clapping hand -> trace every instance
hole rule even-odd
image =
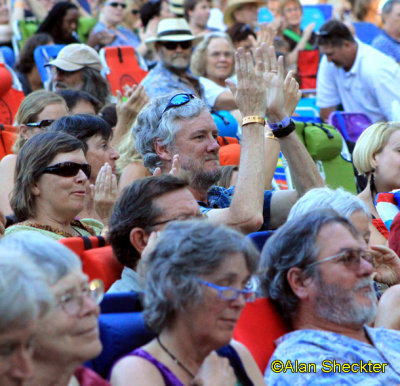
[[[388,285],[392,285],[400,283],[400,259],[396,252],[386,246],[380,245],[371,245],[370,247],[373,254],[375,258],[375,265],[376,273],[375,280]]]

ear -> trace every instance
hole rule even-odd
[[[40,190],[36,182],[33,187],[31,189],[32,194],[35,196],[40,196]]]
[[[144,249],[147,245],[149,239],[149,235],[142,229],[144,228],[136,227],[130,231],[130,235],[129,236],[130,242],[135,249],[141,254]]]
[[[371,163],[373,167],[373,169],[377,169],[379,163],[379,159],[380,153],[374,153],[372,157],[372,161]]]
[[[26,140],[29,138],[28,132],[29,128],[26,125],[22,124],[19,127],[19,132],[23,139]]]
[[[157,138],[154,142],[155,151],[161,160],[170,161],[172,161],[173,155],[168,145],[163,145],[161,140]]]
[[[293,267],[288,270],[287,277],[288,282],[292,289],[294,293],[299,299],[304,300],[308,298],[310,290],[310,285],[312,284],[313,278],[311,277],[304,277],[304,273],[302,269],[298,267]]]

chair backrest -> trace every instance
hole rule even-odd
[[[14,52],[17,57],[19,52],[27,39],[35,34],[40,24],[38,20],[34,18],[30,18],[22,20],[14,20],[12,26],[13,33],[12,42]]]
[[[347,112],[335,111],[329,114],[328,123],[336,127],[341,133],[344,138],[349,141],[356,142],[360,135],[366,128],[372,124],[371,120],[366,114],[362,113],[355,113]]]
[[[96,24],[98,20],[96,18],[92,17],[80,17],[78,21],[77,33],[80,41],[83,43],[86,43],[88,39],[90,33]],[[88,5],[90,10],[90,5],[88,4],[86,0],[85,0]]]
[[[220,145],[219,154],[220,166],[230,165],[239,165],[240,159],[240,145],[238,139],[233,137],[226,136],[218,136],[218,144]]]
[[[81,258],[83,272],[89,276],[89,280],[98,279],[96,278],[102,279],[106,292],[114,282],[120,278],[123,267],[114,256],[111,246],[107,244],[104,238],[100,236],[95,236],[87,237],[84,236],[80,237],[74,237],[64,238],[59,241],[77,254]]]
[[[51,66],[44,67],[50,61],[56,58],[59,52],[66,45],[57,44],[52,45],[44,45],[36,47],[34,51],[34,58],[41,78],[44,85],[51,77]]]
[[[274,19],[274,17],[270,10],[266,7],[260,7],[258,11],[258,23],[269,23],[273,21]]]
[[[275,340],[291,330],[287,325],[271,300],[266,298],[261,298],[252,303],[247,303],[242,312],[233,334],[233,338],[244,344],[249,349],[260,369],[263,374],[275,349]]]
[[[12,147],[14,144],[16,140],[18,135],[17,132],[17,127],[10,125],[6,125],[0,124],[0,161],[5,155],[12,154]]]
[[[298,60],[297,65],[298,69],[297,74],[300,79],[300,88],[310,90],[316,89],[316,80],[318,69],[320,57],[319,50],[302,50],[298,52]]]
[[[250,238],[255,245],[259,250],[261,252],[262,249],[268,239],[273,233],[273,231],[259,231],[261,232],[256,232],[248,234],[246,237]]]
[[[379,35],[382,31],[379,27],[372,23],[368,22],[354,22],[353,25],[354,27],[356,32],[356,36],[363,42],[367,44],[371,44],[375,37]]]
[[[314,5],[303,5],[303,15],[301,25],[301,29],[306,28],[310,23],[314,22],[315,26],[314,31],[319,30],[322,25],[333,16],[333,6],[330,4],[316,4]]]
[[[132,86],[140,83],[143,78],[147,75],[147,72],[140,67],[139,62],[134,49],[132,46],[120,46],[118,47],[106,47],[101,49],[99,53],[100,59],[102,63],[106,77],[110,85],[112,94],[116,95],[116,91],[119,90],[123,93],[125,85]]]

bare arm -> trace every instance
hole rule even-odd
[[[219,110],[224,110],[228,111],[237,109],[236,103],[234,98],[231,92],[225,91],[224,90],[217,98],[214,104],[214,108],[218,111]]]
[[[44,20],[47,15],[48,11],[41,3],[40,0],[27,0],[29,7],[32,12],[38,20]]]
[[[320,117],[322,121],[326,122],[328,121],[328,117],[331,112],[336,111],[336,106],[332,106],[330,107],[324,108],[320,108]]]
[[[304,50],[308,41],[310,38],[312,34],[313,30],[315,26],[315,23],[311,23],[304,29],[301,40],[297,43],[296,47],[287,55],[287,61],[289,65],[297,65],[298,55],[299,51]]]
[[[1,180],[0,189],[0,210],[6,215],[12,214],[13,212],[10,206],[10,195],[13,189],[14,183],[14,173],[17,156],[13,154],[5,156],[0,163],[0,182]]]

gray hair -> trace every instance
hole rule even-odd
[[[8,247],[0,247],[0,333],[4,333],[14,328],[22,328],[44,316],[49,310],[53,303],[53,296],[43,274],[40,270],[29,258],[14,250],[10,250]]]
[[[159,140],[161,145],[173,145],[175,135],[181,127],[179,120],[188,120],[199,116],[202,111],[207,109],[203,101],[197,97],[193,98],[186,104],[169,109],[163,114],[165,108],[173,96],[178,94],[174,93],[154,99],[144,107],[138,116],[135,126],[132,128],[132,132],[136,139],[136,149],[142,156],[144,165],[153,171],[157,167],[162,167],[162,162],[155,150],[155,141]]]
[[[356,211],[360,211],[365,214],[368,218],[372,217],[365,203],[356,196],[348,192],[341,188],[335,190],[325,187],[323,188],[316,188],[309,191],[299,199],[291,209],[288,217],[288,221],[299,216],[312,212],[317,209],[331,209],[336,211],[340,215],[347,218]]]
[[[146,282],[144,319],[148,327],[154,331],[159,332],[171,323],[177,311],[183,311],[189,304],[193,306],[202,302],[202,288],[196,279],[200,276],[214,272],[232,253],[243,253],[250,275],[256,271],[258,262],[258,252],[250,240],[238,232],[223,226],[216,226],[207,221],[191,221],[171,222],[161,234],[154,249],[148,258],[146,268]]]
[[[382,15],[387,15],[391,13],[395,4],[399,4],[400,2],[400,0],[389,0],[385,2],[382,8]]]
[[[355,227],[345,218],[340,216],[334,210],[318,210],[295,218],[286,223],[271,236],[262,250],[260,261],[260,272],[259,276],[261,289],[264,296],[273,300],[277,305],[283,317],[290,323],[291,319],[294,317],[298,307],[299,299],[294,293],[287,279],[287,272],[293,267],[298,267],[304,270],[304,278],[311,277],[315,277],[317,271],[316,267],[307,268],[308,265],[316,261],[320,252],[320,247],[316,241],[321,229],[325,226],[334,223],[338,223],[344,226],[356,238],[361,237]]]
[[[21,253],[29,257],[43,272],[49,285],[53,285],[72,271],[81,268],[81,261],[70,249],[58,242],[37,232],[31,231],[21,231],[4,237],[0,242],[0,246],[9,250],[13,250]]]

